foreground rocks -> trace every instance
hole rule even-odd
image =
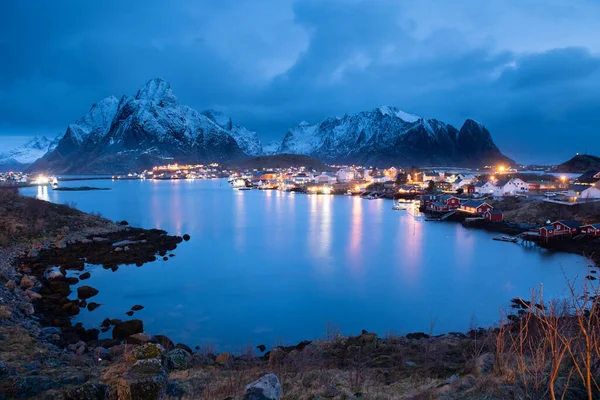
[[[245,391],[244,400],[280,400],[281,392],[281,388],[279,380],[275,374],[268,374],[257,380],[247,386]]]

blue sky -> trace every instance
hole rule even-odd
[[[263,142],[282,138],[287,129],[304,120],[315,123],[326,117],[372,109],[385,103],[424,117],[439,119],[459,127],[466,118],[474,118],[488,127],[501,150],[521,162],[557,163],[579,152],[600,153],[600,0],[443,1],[429,0],[314,0],[126,1],[31,1],[2,1],[0,11],[0,151],[38,133],[53,136],[65,131],[67,124],[84,115],[92,103],[110,95],[132,94],[150,78],[159,77],[170,81],[180,101],[197,109],[216,108],[230,114],[235,122],[258,132]]]

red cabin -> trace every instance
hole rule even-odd
[[[581,228],[581,224],[579,222],[571,220],[560,220],[552,223],[556,234],[577,234]]]
[[[477,200],[470,200],[460,205],[460,210],[466,212],[473,214],[483,215],[487,211],[493,210],[493,207],[487,203]]]
[[[553,237],[555,233],[555,231],[554,226],[550,225],[542,227],[539,230],[540,236],[545,237]]]
[[[503,215],[502,211],[498,210],[487,210],[483,215],[486,220],[491,221],[502,221],[503,219]]]
[[[581,227],[581,232],[586,234],[590,236],[600,236],[600,223],[596,224],[593,224],[585,225]]]

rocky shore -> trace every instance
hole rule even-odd
[[[191,348],[182,343],[173,343],[168,337],[145,332],[143,321],[134,317],[143,306],[133,305],[128,319],[106,319],[96,328],[71,323],[71,318],[85,307],[89,310],[102,306],[93,302],[98,290],[90,286],[78,284],[76,300],[71,287],[90,277],[90,272],[82,272],[86,262],[114,270],[124,265],[141,266],[160,257],[167,260],[179,244],[190,239],[188,235],[172,236],[163,231],[132,228],[124,221],[117,223],[61,205],[56,205],[12,194],[0,199],[0,226],[12,232],[0,251],[0,399],[24,398],[81,400],[86,399],[204,399],[212,400],[340,399],[499,399],[530,398],[530,382],[517,380],[521,363],[512,362],[519,355],[506,350],[515,339],[506,335],[522,332],[523,321],[530,315],[531,303],[515,298],[515,312],[500,328],[472,330],[466,334],[456,333],[434,336],[424,333],[382,337],[366,331],[356,336],[345,336],[332,330],[322,339],[302,342],[294,346],[252,347],[238,354],[216,352],[210,348]],[[110,332],[110,338],[99,339],[100,332]],[[564,398],[579,398],[580,391]],[[534,338],[532,343],[544,343]]]

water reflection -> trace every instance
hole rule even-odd
[[[362,275],[364,268],[362,254],[363,254],[362,243],[362,237],[364,228],[363,225],[363,210],[362,208],[364,200],[358,197],[352,197],[352,210],[350,218],[350,236],[347,247],[347,260],[355,277]]]
[[[37,186],[37,193],[36,198],[41,200],[48,201],[49,201],[49,195],[48,188],[49,187],[40,185],[41,186]]]

